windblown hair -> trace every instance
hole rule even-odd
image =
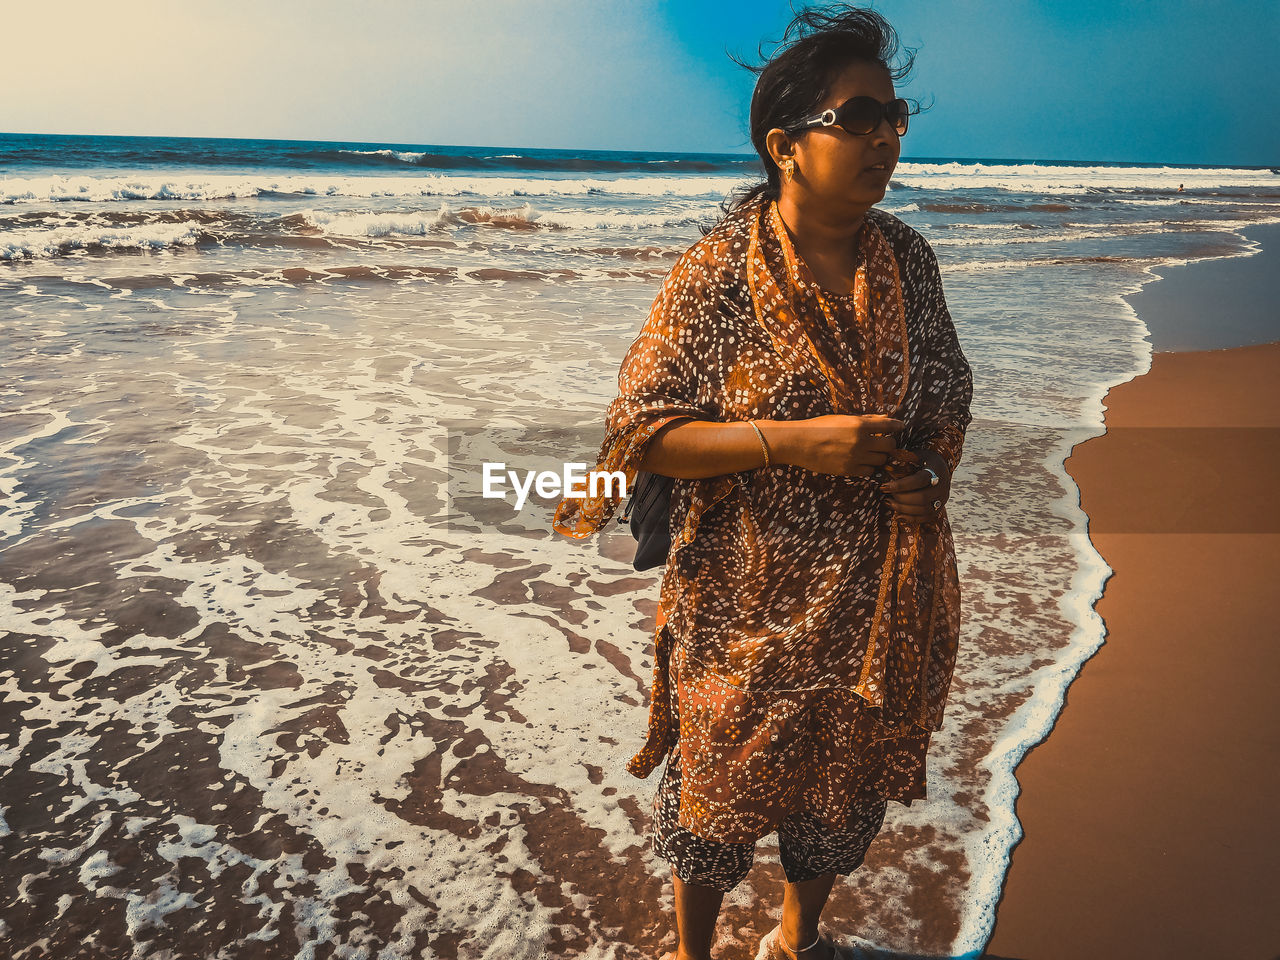
[[[905,47],[906,59],[899,67],[890,66],[901,50],[896,30],[876,11],[844,4],[831,4],[821,7],[808,7],[798,10],[767,58],[761,45],[756,52],[763,62],[756,67],[730,54],[731,60],[758,75],[750,107],[750,130],[752,143],[761,159],[765,180],[735,191],[720,206],[724,216],[762,196],[775,200],[780,196],[781,172],[766,148],[766,136],[772,128],[789,129],[816,113],[840,72],[853,62],[873,62],[885,68],[895,82],[908,76],[914,63],[915,50]]]

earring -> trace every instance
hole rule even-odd
[[[790,183],[794,176],[794,160],[789,158],[783,163],[783,177],[785,182]]]

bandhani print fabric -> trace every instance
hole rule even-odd
[[[747,842],[770,834],[792,809],[803,808],[832,826],[842,823],[851,802],[874,797],[909,803],[926,797],[925,760],[931,733],[939,729],[956,660],[960,623],[960,595],[951,529],[944,508],[937,521],[901,522],[878,483],[919,469],[919,451],[936,450],[955,472],[971,415],[972,378],[945,301],[936,257],[921,234],[883,210],[870,209],[855,238],[858,265],[852,294],[822,292],[795,251],[774,202],[761,198],[730,213],[676,262],[622,364],[595,469],[622,471],[630,488],[651,436],[672,420],[802,420],[830,414],[886,414],[908,424],[885,471],[873,477],[839,477],[784,464],[698,480],[676,479],[672,492],[672,547],[661,584],[647,740],[626,768],[644,779],[675,747],[683,771],[679,823],[700,836],[724,842]],[[553,529],[575,539],[589,536],[616,513],[619,496],[563,499],[554,515]]]

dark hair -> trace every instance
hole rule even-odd
[[[895,29],[876,11],[844,4],[829,4],[823,7],[806,7],[795,13],[770,57],[765,57],[762,44],[756,53],[764,63],[755,67],[730,54],[731,60],[758,75],[751,102],[749,123],[752,143],[761,159],[765,180],[735,191],[720,205],[724,216],[762,196],[777,200],[780,194],[780,171],[768,151],[765,140],[772,128],[788,129],[813,115],[839,73],[851,63],[862,61],[876,63],[888,70],[894,82],[906,77],[914,64],[915,50],[906,47],[906,61],[897,68],[889,66],[901,48]]]

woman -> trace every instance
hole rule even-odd
[[[673,864],[680,960],[708,957],[723,895],[743,880],[752,865],[755,841],[776,830],[787,884],[780,925],[765,937],[768,955],[819,958],[837,953],[817,924],[835,877],[858,869],[889,803],[925,798],[925,758],[931,733],[940,728],[959,635],[959,587],[946,505],[970,416],[972,378],[944,300],[936,257],[921,234],[873,205],[882,200],[898,157],[909,110],[892,85],[911,67],[889,70],[898,42],[891,27],[873,11],[842,7],[800,13],[758,78],[751,106],[751,131],[768,178],[729,206],[724,217],[677,261],[623,363],[597,468],[624,471],[630,485],[638,468],[672,477],[672,545],[662,583],[647,743],[627,765],[640,778],[668,759],[654,802],[654,850]],[[617,497],[564,499],[552,525],[564,535],[586,537],[614,514]]]

